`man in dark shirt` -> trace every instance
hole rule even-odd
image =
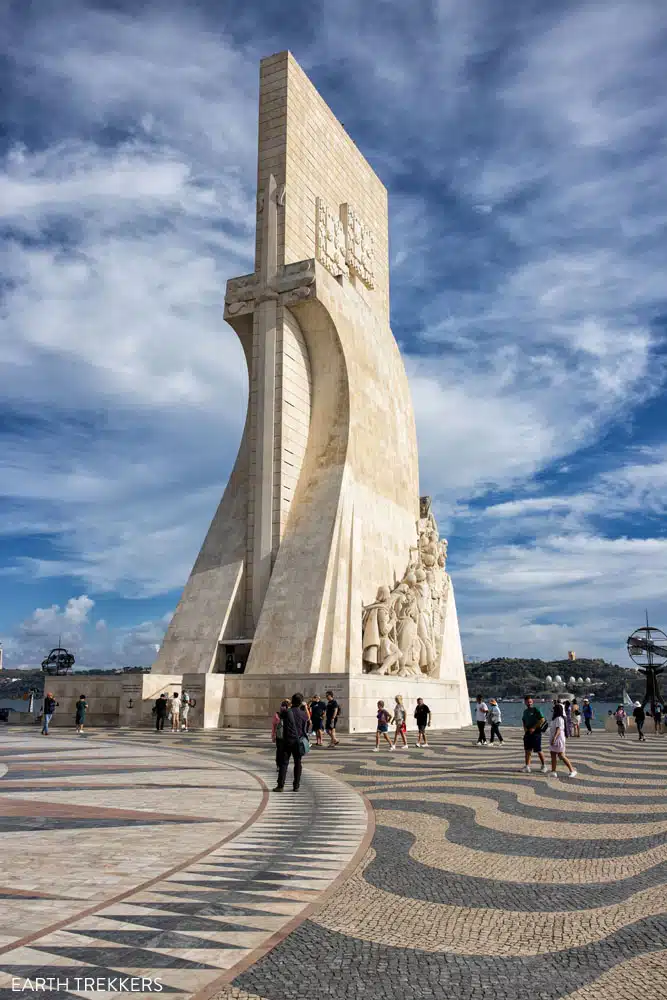
[[[339,741],[336,737],[336,726],[338,717],[340,712],[340,708],[338,703],[334,697],[333,691],[326,691],[326,697],[327,701],[326,708],[326,731],[330,738],[330,747],[338,745]]]
[[[280,713],[280,719],[283,725],[283,745],[277,785],[273,791],[283,792],[290,758],[294,760],[293,791],[299,790],[302,771],[302,752],[300,741],[306,734],[308,722],[307,714],[300,709],[304,697],[299,693],[295,693],[291,700],[291,707],[282,709]]]
[[[639,741],[645,741],[646,739],[643,732],[643,728],[646,717],[645,710],[639,701],[637,701],[634,706],[633,715],[635,719]]]
[[[417,746],[428,746],[426,735],[426,727],[430,726],[431,718],[431,713],[429,707],[424,702],[422,698],[418,698],[414,714],[418,729],[418,735]]]
[[[156,731],[162,731],[164,728],[165,720],[167,715],[168,703],[164,693],[155,701],[155,707]]]
[[[322,746],[322,734],[324,727],[324,719],[327,707],[326,702],[320,699],[319,695],[315,694],[310,703],[312,730],[316,738],[316,746]]]
[[[51,693],[47,693],[44,700],[42,734],[49,735],[49,723],[50,723],[56,708],[59,704],[55,699]]]
[[[541,746],[541,728],[545,721],[543,714],[534,704],[533,696],[527,695],[524,700],[526,706],[522,718],[524,733],[525,766],[523,768],[523,772],[530,773],[531,769],[530,765],[533,752],[537,753],[541,766],[541,773],[549,773]]]

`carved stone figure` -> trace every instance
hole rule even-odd
[[[401,663],[401,653],[396,641],[396,613],[390,601],[390,591],[388,586],[381,586],[378,590],[375,602],[363,608],[362,633],[363,663],[368,672],[383,674],[398,671]]]
[[[316,201],[316,256],[319,261],[335,277],[348,274],[348,268],[346,258],[345,232],[343,222],[333,214],[323,199],[318,197]]]
[[[440,668],[449,580],[446,571],[447,540],[440,540],[437,525],[431,510],[430,497],[421,498],[419,520],[417,524],[417,545],[410,548],[407,568],[401,582],[390,592],[389,587],[380,587],[375,603],[364,609],[363,627],[364,669],[371,672],[397,672],[399,676],[411,676],[423,674],[437,678]]]

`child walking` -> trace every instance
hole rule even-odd
[[[565,764],[569,772],[568,777],[573,778],[578,774],[570,761],[565,754],[566,745],[565,724],[564,710],[561,704],[554,705],[553,719],[549,730],[550,740],[551,768],[550,777],[557,777],[557,763],[559,758]]]
[[[377,714],[377,723],[374,752],[379,752],[380,735],[382,735],[384,739],[388,744],[392,752],[395,748],[388,734],[389,725],[391,718],[391,713],[385,709],[384,701],[378,701],[377,705],[378,709]]]

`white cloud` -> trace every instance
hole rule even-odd
[[[130,626],[110,628],[103,619],[94,619],[95,602],[84,594],[68,599],[64,607],[53,605],[48,608],[37,608],[4,641],[6,664],[14,668],[38,668],[51,648],[62,645],[76,656],[76,669],[104,669],[137,665],[146,666],[151,664],[164,633],[170,613],[155,621],[146,621]]]
[[[504,638],[552,654],[554,644],[615,643],[619,605],[632,618],[642,585],[650,598],[661,579],[662,542],[614,536],[611,520],[664,513],[667,460],[662,453],[616,453],[607,471],[566,496],[545,496],[533,476],[595,441],[664,384],[664,367],[652,356],[658,336],[652,320],[664,310],[665,225],[664,155],[649,133],[664,122],[660,12],[650,3],[554,8],[537,19],[517,13],[509,58],[501,52],[497,4],[459,0],[403,6],[380,18],[374,5],[324,1],[310,12],[315,40],[296,52],[308,69],[342,75],[325,93],[392,190],[393,311],[410,371],[420,436],[422,489],[435,494],[452,536],[452,564],[459,574],[464,631],[490,654]],[[28,421],[26,431],[2,436],[0,482],[11,507],[0,528],[6,540],[38,532],[52,541],[51,550],[3,568],[2,573],[74,577],[86,591],[141,596],[162,594],[182,585],[220,495],[240,438],[248,385],[240,346],[221,318],[225,279],[253,266],[257,49],[237,43],[193,12],[98,11],[64,4],[57,18],[34,17],[13,47],[17,80],[29,82],[45,113],[41,146],[14,145],[0,169],[0,213],[11,237],[5,246],[0,385],[3,402]],[[80,604],[40,609],[20,633],[79,623],[82,644],[96,663],[152,654],[165,623],[152,621],[124,631],[105,626]],[[486,490],[519,491],[512,501],[477,510]],[[466,531],[474,547],[457,556],[457,533]],[[603,510],[610,537],[600,537],[592,518]]]

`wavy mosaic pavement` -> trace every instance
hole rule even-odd
[[[475,749],[471,732],[432,735],[430,751],[371,754],[368,737],[348,737],[344,748],[313,753],[308,764],[341,778],[366,794],[375,809],[376,832],[365,860],[328,901],[279,944],[217,993],[217,1000],[298,1000],[305,995],[301,971],[316,967],[323,972],[313,992],[339,1000],[401,1000],[421,997],[510,1000],[590,1000],[664,997],[667,966],[667,813],[664,790],[667,777],[667,738],[655,737],[643,745],[600,732],[571,742],[569,749],[580,776],[573,780],[521,773],[521,734],[511,730],[504,749]],[[254,749],[250,738],[241,753],[251,756],[259,751]]]
[[[462,1000],[617,1000],[665,997],[667,968],[667,737],[652,737],[642,745],[601,732],[571,742],[569,749],[580,776],[573,780],[521,773],[521,734],[510,730],[503,749],[475,749],[472,731],[432,735],[430,750],[373,754],[371,737],[347,736],[337,750],[314,750],[305,762],[313,797],[303,816],[289,817],[289,799],[224,847],[156,886],[23,948],[18,965],[33,968],[46,960],[65,969],[83,962],[90,971],[128,966],[162,971],[172,991],[202,1000],[298,1000],[311,995],[339,1000],[404,1000],[458,997]],[[20,754],[1,783],[6,820],[29,816],[32,797],[41,802],[55,843],[69,834],[56,825],[63,820],[82,844],[90,834],[86,807],[93,799],[102,836],[144,837],[154,830],[169,843],[180,844],[183,830],[200,841],[228,818],[219,805],[222,796],[251,795],[231,761],[249,773],[271,775],[272,752],[265,733],[227,732],[166,735],[119,733],[117,742],[107,741],[104,776],[85,753],[76,760],[64,752],[46,780],[38,778],[41,758]],[[146,766],[157,744],[176,764],[187,753],[191,798],[174,809],[156,799]],[[377,829],[364,859],[318,901],[362,833],[357,792],[365,793],[373,807]],[[45,885],[24,877],[10,903],[19,912],[67,908],[72,900],[48,899]],[[121,802],[131,782],[145,801]],[[276,827],[290,819],[290,829],[282,844]],[[143,824],[130,815],[133,808],[145,813]],[[355,828],[345,844],[347,815]],[[267,931],[280,927],[282,932],[266,943]],[[38,829],[25,829],[21,837],[39,837]],[[307,896],[316,904],[304,913]],[[56,807],[66,800],[65,816]]]

